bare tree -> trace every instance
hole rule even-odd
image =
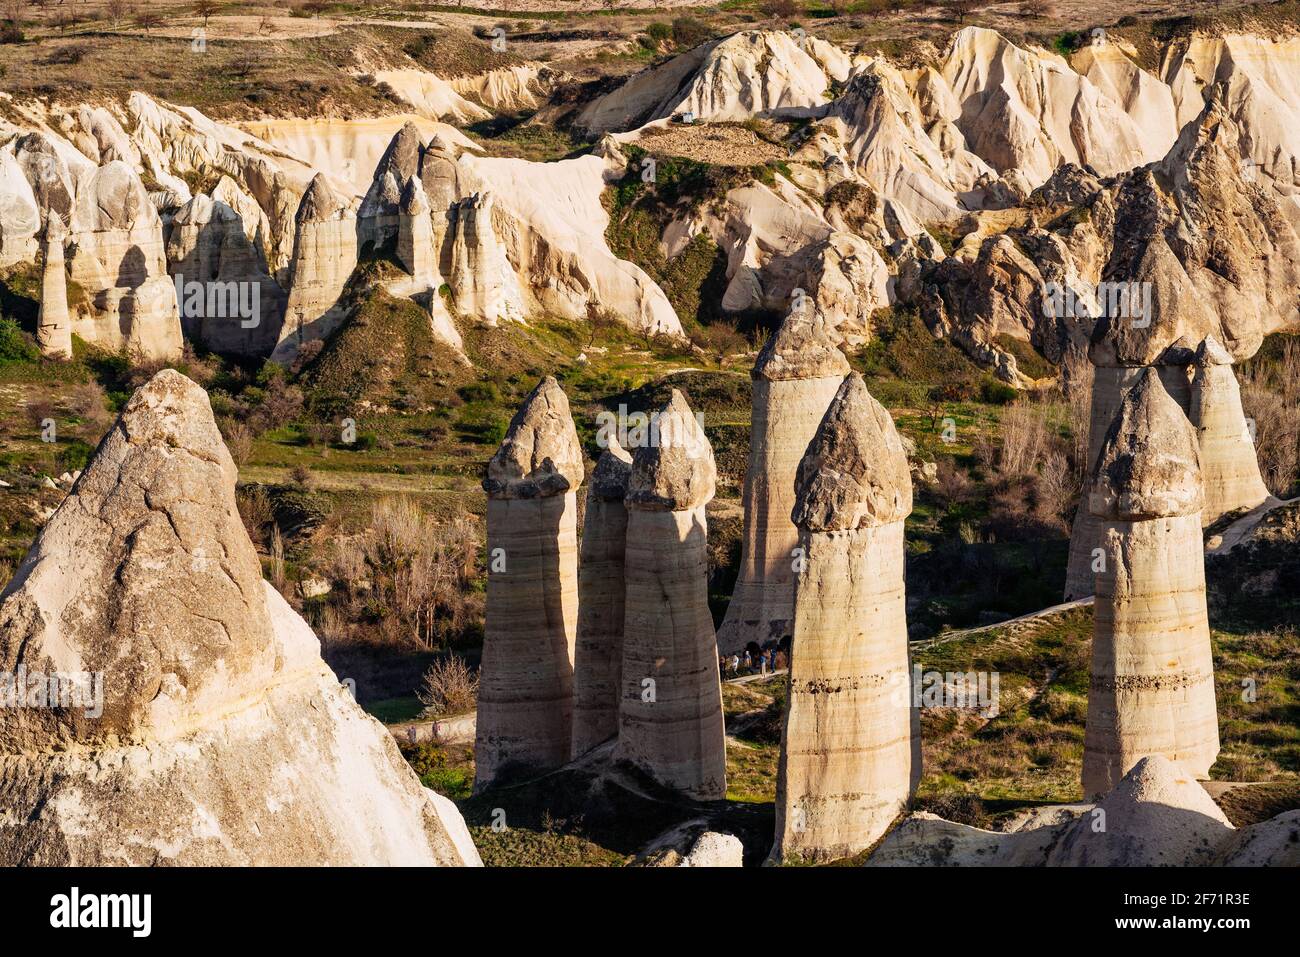
[[[956,16],[959,23],[964,23],[968,17],[985,4],[981,0],[947,0],[945,6]]]
[[[136,25],[145,31],[146,35],[150,34],[151,29],[159,26],[163,22],[161,16],[155,11],[147,8],[136,15],[134,21]]]
[[[214,15],[220,8],[220,4],[214,0],[198,0],[194,5],[194,13],[203,19],[203,24],[206,29],[210,16]]]
[[[105,9],[115,29],[119,26],[121,19],[130,14],[131,8],[127,0],[109,0],[105,5]]]

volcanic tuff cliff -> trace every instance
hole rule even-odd
[[[789,121],[772,142],[783,156],[769,180],[737,186],[708,202],[676,204],[660,238],[668,263],[705,233],[726,257],[722,311],[784,310],[799,289],[850,344],[871,338],[873,312],[895,303],[915,304],[935,334],[949,336],[1009,383],[1028,383],[1005,338],[1020,339],[1054,362],[1083,347],[1104,304],[1099,282],[1150,282],[1158,308],[1178,309],[1194,343],[1212,334],[1240,361],[1270,332],[1300,323],[1295,290],[1300,261],[1299,86],[1292,80],[1300,38],[1183,35],[1165,45],[1158,70],[1140,68],[1124,39],[1101,39],[1066,57],[972,26],[956,33],[942,53],[917,66],[846,51],[799,31],[752,30],[713,40],[644,71],[576,109],[576,124],[593,135],[614,130],[589,154],[546,163],[486,156],[467,135],[433,117],[456,118],[458,94],[437,77],[440,106],[405,115],[354,120],[266,119],[237,128],[135,92],[123,103],[76,107],[13,102],[0,132],[0,264],[35,259],[49,210],[68,220],[67,269],[89,296],[71,309],[74,330],[85,339],[165,354],[180,348],[172,299],[158,279],[196,267],[210,279],[257,282],[269,301],[264,329],[236,333],[184,314],[183,331],[217,348],[261,354],[283,339],[279,302],[288,297],[292,337],[323,334],[348,315],[349,238],[321,240],[319,223],[300,214],[308,186],[318,175],[353,213],[358,256],[396,242],[403,189],[415,174],[423,182],[433,227],[412,261],[436,260],[454,312],[470,323],[610,313],[640,331],[680,336],[683,325],[665,292],[637,264],[616,258],[607,242],[606,185],[631,173],[626,146],[653,149],[653,137],[688,119],[703,131],[755,117]],[[455,81],[485,104],[541,103],[551,88],[531,66]],[[1067,287],[1079,309],[1067,317],[1043,308],[1046,283]],[[429,318],[446,342],[458,339],[438,303]],[[397,294],[425,295],[430,281],[414,276]],[[96,195],[114,215],[85,222]],[[463,100],[462,119],[484,112]],[[948,255],[935,237],[958,239]],[[205,196],[190,184],[216,184]]]

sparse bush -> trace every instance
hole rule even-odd
[[[421,686],[417,691],[417,697],[424,706],[423,716],[435,717],[466,712],[475,709],[479,683],[478,673],[469,668],[462,657],[452,654],[433,663],[423,675]]]
[[[1042,409],[1025,402],[1019,402],[1009,407],[1002,419],[1002,444],[998,463],[1000,472],[1007,477],[1031,476],[1036,474],[1052,444],[1052,438]]]
[[[23,333],[17,322],[12,318],[0,317],[0,363],[13,362],[36,362],[39,358],[39,351],[33,341]]]
[[[762,0],[759,7],[760,11],[767,17],[780,20],[789,20],[801,13],[801,8],[796,0]]]
[[[712,27],[704,21],[698,18],[689,16],[684,16],[673,19],[671,29],[673,40],[679,46],[685,48],[692,48],[711,39],[714,34]]]
[[[267,539],[267,533],[274,520],[273,508],[266,490],[261,485],[237,489],[236,502],[240,516],[246,530],[254,544],[264,547]]]

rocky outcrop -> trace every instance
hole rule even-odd
[[[166,247],[169,269],[176,287],[182,328],[186,336],[214,351],[247,355],[265,355],[275,346],[283,320],[287,296],[270,274],[262,249],[250,238],[242,214],[224,202],[199,192],[179,209],[172,218]],[[227,178],[227,190],[234,186]]]
[[[182,350],[181,328],[175,291],[167,271],[162,225],[157,212],[134,169],[117,159],[101,167],[79,188],[70,223],[68,242],[74,248],[68,264],[70,277],[87,294],[86,310],[75,318],[74,332],[84,340],[115,350],[124,348],[149,358],[176,358]]]
[[[14,155],[13,146],[0,149],[0,266],[9,266],[17,263],[33,261],[38,250],[42,216],[31,185]]]
[[[1252,434],[1242,410],[1239,385],[1232,370],[1232,358],[1212,336],[1200,343],[1193,368],[1189,417],[1196,430],[1201,461],[1205,501],[1201,516],[1203,525],[1208,527],[1226,513],[1242,509],[1253,509],[1268,499],[1269,493],[1261,477]]]
[[[583,458],[566,396],[554,378],[546,377],[533,391],[512,420],[503,443],[488,465],[483,485],[487,494],[488,580],[485,632],[477,710],[475,790],[508,780],[557,768],[569,760],[572,740],[574,648],[578,608],[577,490],[583,479]]]
[[[399,215],[405,187],[412,178],[418,176],[424,147],[420,130],[411,122],[407,122],[394,136],[375,168],[373,181],[360,206],[357,217],[358,239],[360,247],[372,246],[377,249],[391,246],[397,239],[399,231]]]
[[[1215,863],[1287,864],[1295,856],[1278,840],[1294,830],[1282,816],[1237,832],[1201,785],[1168,759],[1155,755],[1143,758],[1098,805],[1046,806],[992,831],[946,821],[931,814],[915,813],[897,826],[872,853],[866,866],[1031,866],[1120,867],[1199,866]]]
[[[1184,768],[1158,753],[1140,758],[1097,806],[1067,829],[1050,853],[1047,863],[1052,866],[1145,867],[1155,866],[1194,866],[1212,863],[1217,848],[1233,836],[1233,826],[1203,788]]]
[[[526,311],[518,278],[497,235],[493,222],[494,197],[489,193],[476,193],[456,204],[452,218],[452,243],[451,266],[448,280],[458,311],[488,326],[495,326],[504,321],[523,322]]]
[[[577,125],[591,134],[631,129],[653,120],[689,114],[696,120],[740,121],[756,115],[809,116],[825,103],[824,94],[832,80],[845,80],[849,70],[848,57],[829,44],[811,37],[802,42],[787,32],[749,30],[706,43],[631,78],[625,85],[589,104],[578,117]]]
[[[658,782],[697,800],[717,800],[725,795],[725,748],[720,678],[716,641],[707,595],[707,525],[705,506],[715,493],[716,469],[709,442],[681,393],[674,389],[670,401],[653,419],[651,440],[635,450],[625,503],[628,510],[625,615],[617,757],[639,766]]]
[[[850,367],[827,324],[791,313],[761,351],[751,374],[753,385],[749,462],[743,489],[744,525],[739,573],[725,618],[718,631],[718,647],[725,654],[737,653],[753,640],[761,644],[790,635],[793,613],[793,597],[798,531],[790,517],[794,504],[794,482],[799,463]]]
[[[65,272],[63,243],[66,233],[60,215],[53,214],[48,217],[45,231],[41,297],[37,331],[37,341],[43,357],[72,358],[71,324],[67,301],[67,277]]]
[[[1156,369],[1146,369],[1125,399],[1105,438],[1095,469],[1087,507],[1101,522],[1103,555],[1096,581],[1095,621],[1083,764],[1083,787],[1086,797],[1108,793],[1138,760],[1149,755],[1165,755],[1187,774],[1204,779],[1217,755],[1219,744],[1201,536],[1202,478],[1195,432],[1179,405],[1169,396]]]
[[[285,319],[271,360],[288,365],[305,342],[326,338],[347,317],[341,298],[358,260],[357,221],[350,204],[333,190],[323,174],[317,174],[304,194],[295,219],[296,236],[290,270],[290,286]]]
[[[798,468],[793,520],[799,528],[800,563],[795,581],[790,687],[777,780],[775,860],[830,860],[849,856],[873,844],[906,809],[920,776],[919,714],[912,706],[904,591],[904,521],[913,504],[907,456],[889,413],[870,396],[861,377],[855,372],[844,379]]]
[[[407,181],[402,193],[397,222],[397,257],[414,279],[432,289],[436,289],[443,283],[438,261],[438,253],[435,247],[433,225],[428,199],[420,180],[413,175]]]
[[[964,135],[970,149],[999,172],[1018,170],[1033,188],[1043,183],[1063,161],[1092,167],[1105,176],[1124,171],[1162,156],[1173,141],[1156,139],[1162,129],[1140,125],[1122,107],[1099,90],[1092,81],[1056,58],[1019,48],[992,30],[968,27],[955,34],[941,70],[960,112],[953,121]],[[1168,135],[1173,124],[1165,123],[1162,131]]]
[[[632,457],[611,434],[590,478],[582,533],[579,572],[579,604],[574,665],[575,697],[572,754],[575,758],[618,734],[625,609],[625,555],[627,544],[628,513],[624,503],[631,471]]]
[[[169,369],[136,392],[0,597],[0,665],[5,673],[58,678],[58,708],[46,697],[0,710],[0,760],[6,785],[0,798],[0,860],[6,865],[325,865],[478,864],[478,857],[454,804],[423,788],[380,723],[365,714],[321,660],[319,644],[306,624],[261,576],[259,561],[234,502],[236,473],[201,388]]]

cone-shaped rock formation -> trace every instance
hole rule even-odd
[[[1168,394],[1156,369],[1146,369],[1124,402],[1104,441],[1093,478],[1089,507],[1102,524],[1104,564],[1097,576],[1094,635],[1083,770],[1085,797],[1109,792],[1140,758],[1159,753],[1178,763],[1186,774],[1205,778],[1219,748],[1201,533],[1202,479],[1195,432],[1179,405]]]
[[[844,378],[798,468],[793,519],[799,529],[800,558],[795,583],[791,681],[778,775],[774,859],[828,860],[848,856],[874,843],[906,807],[920,775],[919,715],[911,705],[904,591],[904,521],[912,507],[912,489],[906,454],[890,415],[870,394],[857,373]]]
[[[488,590],[476,733],[476,790],[508,778],[555,769],[570,760],[573,706],[573,662],[578,603],[577,490],[583,479],[582,453],[565,394],[554,378],[548,376],[535,388],[511,422],[504,441],[489,464],[483,485],[488,497]]]
[[[66,234],[62,220],[57,213],[51,212],[48,217],[45,234],[41,300],[38,321],[37,337],[42,356],[72,358],[71,325],[67,303],[67,291],[63,243]]]
[[[794,580],[793,549],[798,545],[798,532],[790,518],[794,502],[794,480],[798,465],[826,410],[850,368],[828,325],[791,313],[761,352],[752,371],[753,387],[750,456],[743,490],[744,524],[740,569],[727,614],[718,632],[718,647],[725,655],[742,650],[751,640],[761,644],[790,635]]]
[[[304,342],[326,338],[346,315],[340,304],[340,298],[357,262],[358,250],[357,223],[349,203],[332,189],[323,174],[317,174],[304,194],[296,214],[294,250],[290,267],[291,279],[285,318],[272,359],[283,364],[290,362]]]
[[[670,400],[651,423],[649,442],[635,450],[627,495],[626,603],[617,755],[643,768],[659,782],[698,800],[721,799],[725,793],[725,740],[716,638],[707,599],[707,521],[704,509],[715,493],[716,468],[710,443],[680,392],[674,390]]]
[[[259,561],[235,507],[236,472],[201,388],[169,369],[135,392],[67,498],[50,519],[0,598],[0,671],[28,679],[0,689],[17,706],[0,708],[0,754],[6,783],[0,795],[0,863],[52,865],[326,865],[479,863],[455,805],[422,788],[382,725],[366,715],[321,660],[318,641],[304,622],[261,576]],[[38,674],[45,689],[36,700],[30,691]],[[53,706],[52,678],[58,677],[58,708]]]

